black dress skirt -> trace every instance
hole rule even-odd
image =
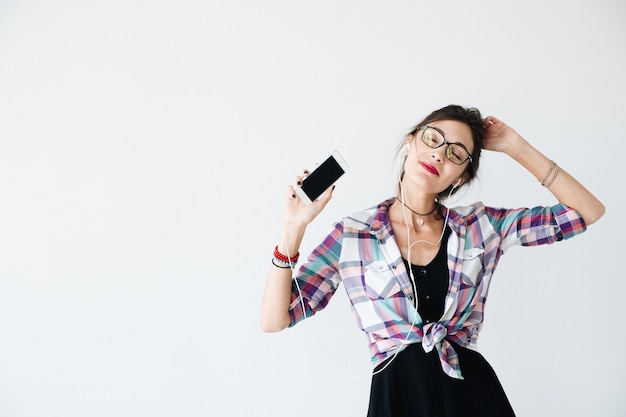
[[[402,351],[376,367],[375,372],[385,367],[382,372],[374,374],[372,378],[368,417],[506,417],[515,415],[503,389],[493,369],[480,353],[460,346],[449,340],[458,355],[459,363],[464,379],[458,380],[450,377],[443,372],[436,348],[426,354],[420,342],[409,345]],[[424,322],[436,321],[442,316],[449,278],[445,245],[451,230],[447,229],[439,251],[431,263],[425,266],[411,265],[413,283],[416,288],[418,303],[418,311]]]

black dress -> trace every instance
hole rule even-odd
[[[428,353],[423,350],[421,343],[410,344],[402,351],[376,367],[375,371],[384,367],[390,359],[390,364],[381,372],[374,375],[372,379],[368,417],[506,417],[515,415],[503,389],[493,369],[480,353],[460,346],[449,340],[458,355],[459,363],[464,379],[458,380],[450,377],[443,372],[436,349]],[[449,282],[449,271],[447,265],[446,242],[451,230],[447,228],[443,242],[435,258],[426,266],[411,265],[415,280],[414,285],[417,291],[418,311],[425,323],[438,320],[443,314],[444,304]],[[409,267],[405,259],[405,266]]]

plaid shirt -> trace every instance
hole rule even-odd
[[[345,287],[359,326],[367,335],[374,367],[409,344],[421,342],[426,353],[436,348],[444,372],[454,378],[463,379],[456,353],[450,341],[477,351],[477,339],[482,326],[485,304],[490,282],[501,255],[511,247],[517,245],[529,246],[547,244],[572,237],[586,229],[583,219],[576,211],[560,204],[550,207],[507,209],[486,207],[481,203],[449,210],[448,224],[452,231],[447,243],[447,253],[450,276],[443,316],[435,323],[424,323],[412,303],[416,296],[393,234],[387,211],[394,199],[389,199],[378,205],[337,222],[330,233],[301,266],[292,285],[292,301],[290,307],[291,326],[323,309],[341,282]],[[300,288],[302,299],[299,294],[295,280]]]

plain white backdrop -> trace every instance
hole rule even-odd
[[[578,238],[543,248],[516,248],[504,256],[494,278],[479,347],[496,370],[519,416],[626,416],[622,281],[624,178],[626,105],[626,5],[619,0],[577,1],[303,1],[99,0],[17,1],[0,2],[0,417],[206,416],[365,416],[369,391],[369,356],[364,336],[358,332],[342,287],[325,312],[280,334],[263,334],[258,327],[260,300],[272,250],[279,236],[285,188],[302,168],[311,167],[333,149],[339,149],[352,168],[338,183],[333,200],[310,228],[301,249],[307,253],[325,235],[333,221],[393,195],[393,152],[407,130],[433,109],[452,103],[477,107],[504,120],[596,194],[607,205],[607,215]],[[462,205],[479,199],[492,206],[516,207],[556,202],[529,174],[503,155],[484,153],[478,182],[452,202]]]

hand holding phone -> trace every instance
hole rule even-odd
[[[301,187],[296,187],[295,190],[301,200],[308,204],[314,201],[326,190],[332,185],[344,174],[348,171],[349,166],[340,154],[335,150],[302,181]]]

